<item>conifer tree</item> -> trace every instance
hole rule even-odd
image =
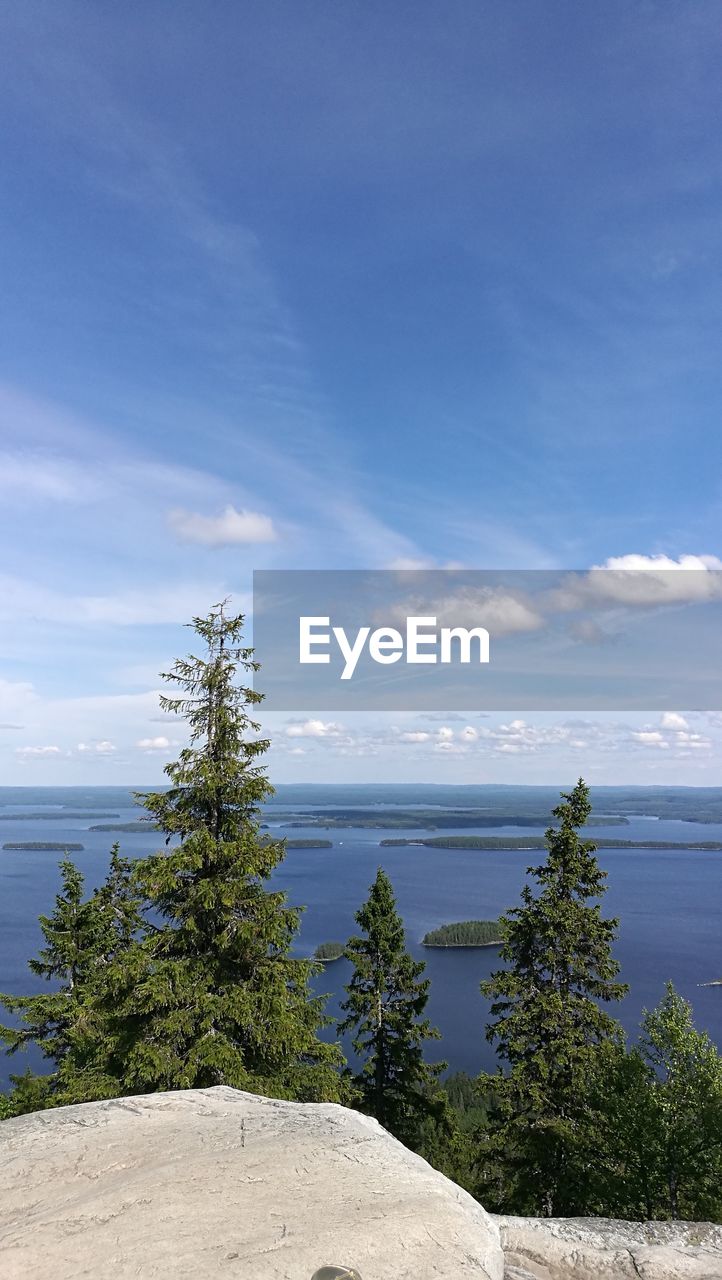
[[[141,901],[135,882],[133,861],[121,856],[118,842],[112,846],[109,868],[104,884],[96,891],[95,902],[102,913],[104,926],[104,943],[103,962],[108,963],[129,948],[131,944],[146,928],[140,913]]]
[[[528,871],[536,883],[521,890],[522,905],[503,915],[501,957],[509,967],[496,971],[481,989],[492,1001],[488,1037],[509,1073],[485,1077],[482,1082],[496,1102],[485,1141],[484,1161],[496,1180],[501,1169],[505,1180],[492,1191],[500,1208],[526,1213],[567,1214],[583,1210],[585,1177],[599,1119],[590,1108],[589,1085],[600,1046],[621,1040],[621,1028],[602,1005],[620,999],[628,988],[615,980],[619,968],[610,952],[618,921],[602,919],[598,900],[604,891],[605,873],[599,868],[593,844],[582,839],[579,833],[591,811],[588,789],[582,779],[552,812],[559,825],[546,830],[547,860]]]
[[[353,1079],[362,1108],[377,1118],[384,1127],[409,1146],[416,1146],[428,1116],[440,1116],[444,1108],[436,1079],[446,1064],[427,1065],[423,1057],[423,1042],[441,1037],[423,1016],[428,1001],[429,981],[422,978],[426,966],[414,960],[406,950],[404,928],[396,907],[391,881],[380,867],[368,898],[355,917],[362,934],[348,940],[345,955],[355,968],[346,990],[347,998],[340,1006],[347,1016],[339,1025],[339,1033],[352,1032],[354,1049],[363,1064]]]
[[[27,963],[34,974],[54,984],[54,990],[30,996],[2,995],[0,1001],[10,1013],[19,1015],[19,1027],[0,1027],[0,1036],[11,1055],[33,1043],[38,1045],[44,1057],[53,1064],[53,1070],[44,1076],[30,1071],[12,1078],[15,1087],[10,1104],[15,1111],[33,1110],[64,1100],[64,1070],[72,1056],[79,1028],[83,1020],[89,987],[103,958],[106,945],[103,913],[95,896],[84,902],[84,878],[72,861],[67,858],[60,862],[61,885],[52,914],[40,916],[39,921],[45,942],[37,957]]]
[[[166,849],[135,863],[134,880],[142,896],[149,932],[123,951],[120,963],[109,966],[99,1009],[105,1019],[104,1067],[123,1093],[224,1084],[277,1096],[333,1100],[339,1096],[340,1050],[318,1038],[325,1021],[322,1002],[308,987],[315,966],[290,954],[301,912],[289,906],[285,894],[268,888],[268,879],[285,855],[285,845],[260,832],[260,805],[273,792],[261,762],[268,745],[250,713],[263,696],[242,681],[258,668],[251,649],[241,644],[242,616],[227,616],[222,603],[191,625],[204,645],[203,655],[180,658],[163,677],[175,687],[160,699],[163,711],[181,716],[189,728],[190,743],[166,769],[170,788],[138,797],[166,836]]]

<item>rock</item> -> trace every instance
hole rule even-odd
[[[99,1102],[37,1113],[0,1123],[0,1274],[4,1280],[122,1280],[140,1277],[155,1280],[201,1280],[208,1277],[249,1280],[308,1280],[324,1266],[355,1272],[364,1280],[502,1280],[504,1263],[496,1225],[485,1211],[468,1195],[387,1134],[376,1121],[334,1104],[314,1105],[271,1100],[221,1087]]]
[[[679,1222],[634,1223],[623,1221],[591,1218],[569,1219],[532,1219],[516,1217],[496,1217],[506,1258],[505,1280],[722,1280],[722,1226]]]
[[[0,1277],[4,1280],[155,1280],[313,1280],[515,1280],[722,1280],[722,1227],[687,1223],[634,1223],[596,1219],[532,1219],[490,1216],[469,1196],[392,1138],[374,1120],[339,1106],[282,1102],[221,1087],[114,1100],[43,1112],[0,1123]]]

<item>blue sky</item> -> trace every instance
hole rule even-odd
[[[252,569],[462,564],[482,568],[586,568],[623,555],[717,556],[721,510],[722,292],[720,20],[717,2],[576,3],[317,4],[147,3],[32,2],[0,5],[0,522],[0,721],[4,782],[153,781],[176,744],[178,729],[158,719],[156,674],[187,643],[180,624],[226,592],[247,608]],[[309,709],[308,725],[275,719],[272,775],[283,780],[337,777],[557,781],[583,769],[599,781],[720,781],[716,717],[685,717],[687,729],[662,725],[658,714],[569,728],[563,717],[530,717],[522,731],[501,732],[519,717],[412,725],[384,716],[338,725]],[[699,733],[695,748],[677,735]]]

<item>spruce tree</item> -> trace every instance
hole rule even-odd
[[[406,950],[404,928],[396,907],[391,881],[380,867],[368,898],[355,917],[362,934],[348,940],[345,955],[355,968],[346,990],[348,998],[340,1005],[346,1016],[338,1028],[340,1035],[351,1031],[353,1047],[363,1065],[353,1078],[361,1107],[408,1146],[416,1146],[427,1118],[440,1116],[444,1108],[436,1078],[446,1064],[429,1065],[423,1060],[424,1041],[441,1037],[423,1016],[428,1001],[429,981],[422,978],[426,966],[414,960]]]
[[[191,624],[205,651],[179,659],[163,677],[175,687],[160,699],[164,712],[180,716],[188,727],[189,743],[166,769],[170,788],[138,797],[166,835],[166,849],[136,862],[133,877],[142,897],[149,931],[133,943],[108,970],[98,1008],[105,1019],[104,1064],[98,1064],[127,1093],[223,1084],[276,1096],[333,1100],[339,1096],[340,1050],[318,1038],[325,1021],[322,1001],[309,991],[314,965],[291,954],[301,912],[289,906],[285,894],[268,888],[268,880],[285,855],[285,844],[260,831],[260,805],[273,793],[261,761],[268,745],[250,713],[263,696],[242,680],[258,669],[252,650],[241,643],[243,616],[228,616],[222,603]]]
[[[52,914],[39,916],[39,922],[46,943],[37,956],[28,962],[32,973],[54,984],[54,990],[30,996],[2,995],[0,1001],[10,1013],[19,1015],[19,1026],[0,1028],[0,1036],[11,1055],[33,1043],[53,1065],[53,1070],[42,1076],[28,1070],[23,1076],[12,1076],[14,1088],[9,1104],[15,1112],[36,1109],[64,1101],[64,1079],[84,1020],[89,988],[103,959],[106,948],[105,919],[96,896],[84,901],[84,878],[72,861],[67,858],[60,862],[61,885]]]
[[[536,884],[523,887],[522,904],[503,915],[501,957],[508,967],[498,970],[481,987],[491,1001],[492,1021],[486,1030],[508,1072],[482,1078],[481,1083],[496,1099],[482,1153],[498,1208],[527,1213],[565,1214],[583,1211],[586,1179],[600,1119],[590,1107],[589,1087],[600,1046],[621,1040],[621,1028],[602,1005],[622,998],[628,988],[615,980],[619,968],[610,951],[618,921],[601,918],[599,900],[604,891],[605,873],[599,868],[594,845],[579,835],[591,811],[588,789],[582,779],[552,812],[559,824],[546,830],[547,861],[527,870]]]

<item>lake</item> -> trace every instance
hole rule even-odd
[[[345,938],[355,929],[353,914],[365,898],[378,866],[383,865],[393,882],[412,953],[426,962],[431,991],[428,1013],[444,1039],[429,1046],[430,1058],[446,1058],[451,1069],[472,1072],[495,1065],[493,1051],[483,1036],[488,1006],[479,993],[479,983],[499,964],[496,950],[428,950],[419,941],[430,928],[457,920],[495,917],[518,900],[528,864],[543,860],[542,851],[493,851],[379,847],[380,839],[424,836],[416,829],[389,831],[363,828],[317,832],[333,841],[333,849],[292,849],[273,877],[294,904],[305,907],[298,949],[309,956],[320,942]],[[615,951],[631,993],[613,1010],[630,1035],[635,1035],[642,1009],[658,1003],[668,978],[693,1005],[696,1024],[722,1046],[722,987],[705,988],[698,985],[722,976],[722,852],[604,849],[604,839],[722,840],[722,825],[632,817],[627,826],[593,827],[588,834],[598,845],[600,862],[609,877],[602,913],[621,918]],[[163,844],[157,833],[93,833],[87,828],[98,821],[130,821],[140,817],[127,788],[0,788],[0,845],[16,841],[66,841],[86,846],[72,856],[92,887],[104,878],[110,846],[117,837],[126,856],[140,855]],[[0,850],[0,990],[20,994],[42,990],[46,985],[29,972],[27,962],[42,943],[37,914],[50,911],[59,883],[57,852]],[[327,966],[316,982],[317,990],[330,993],[329,1012],[334,1013],[350,968],[342,959]],[[0,1081],[36,1059],[24,1054],[0,1061]],[[527,836],[541,832],[541,828],[503,827],[483,834]],[[280,833],[275,810],[289,811],[287,803],[267,807],[266,818],[274,834]],[[64,810],[86,814],[114,813],[119,819],[67,817]],[[283,828],[290,838],[303,838],[316,832]],[[42,812],[50,816],[27,820],[21,815]]]

